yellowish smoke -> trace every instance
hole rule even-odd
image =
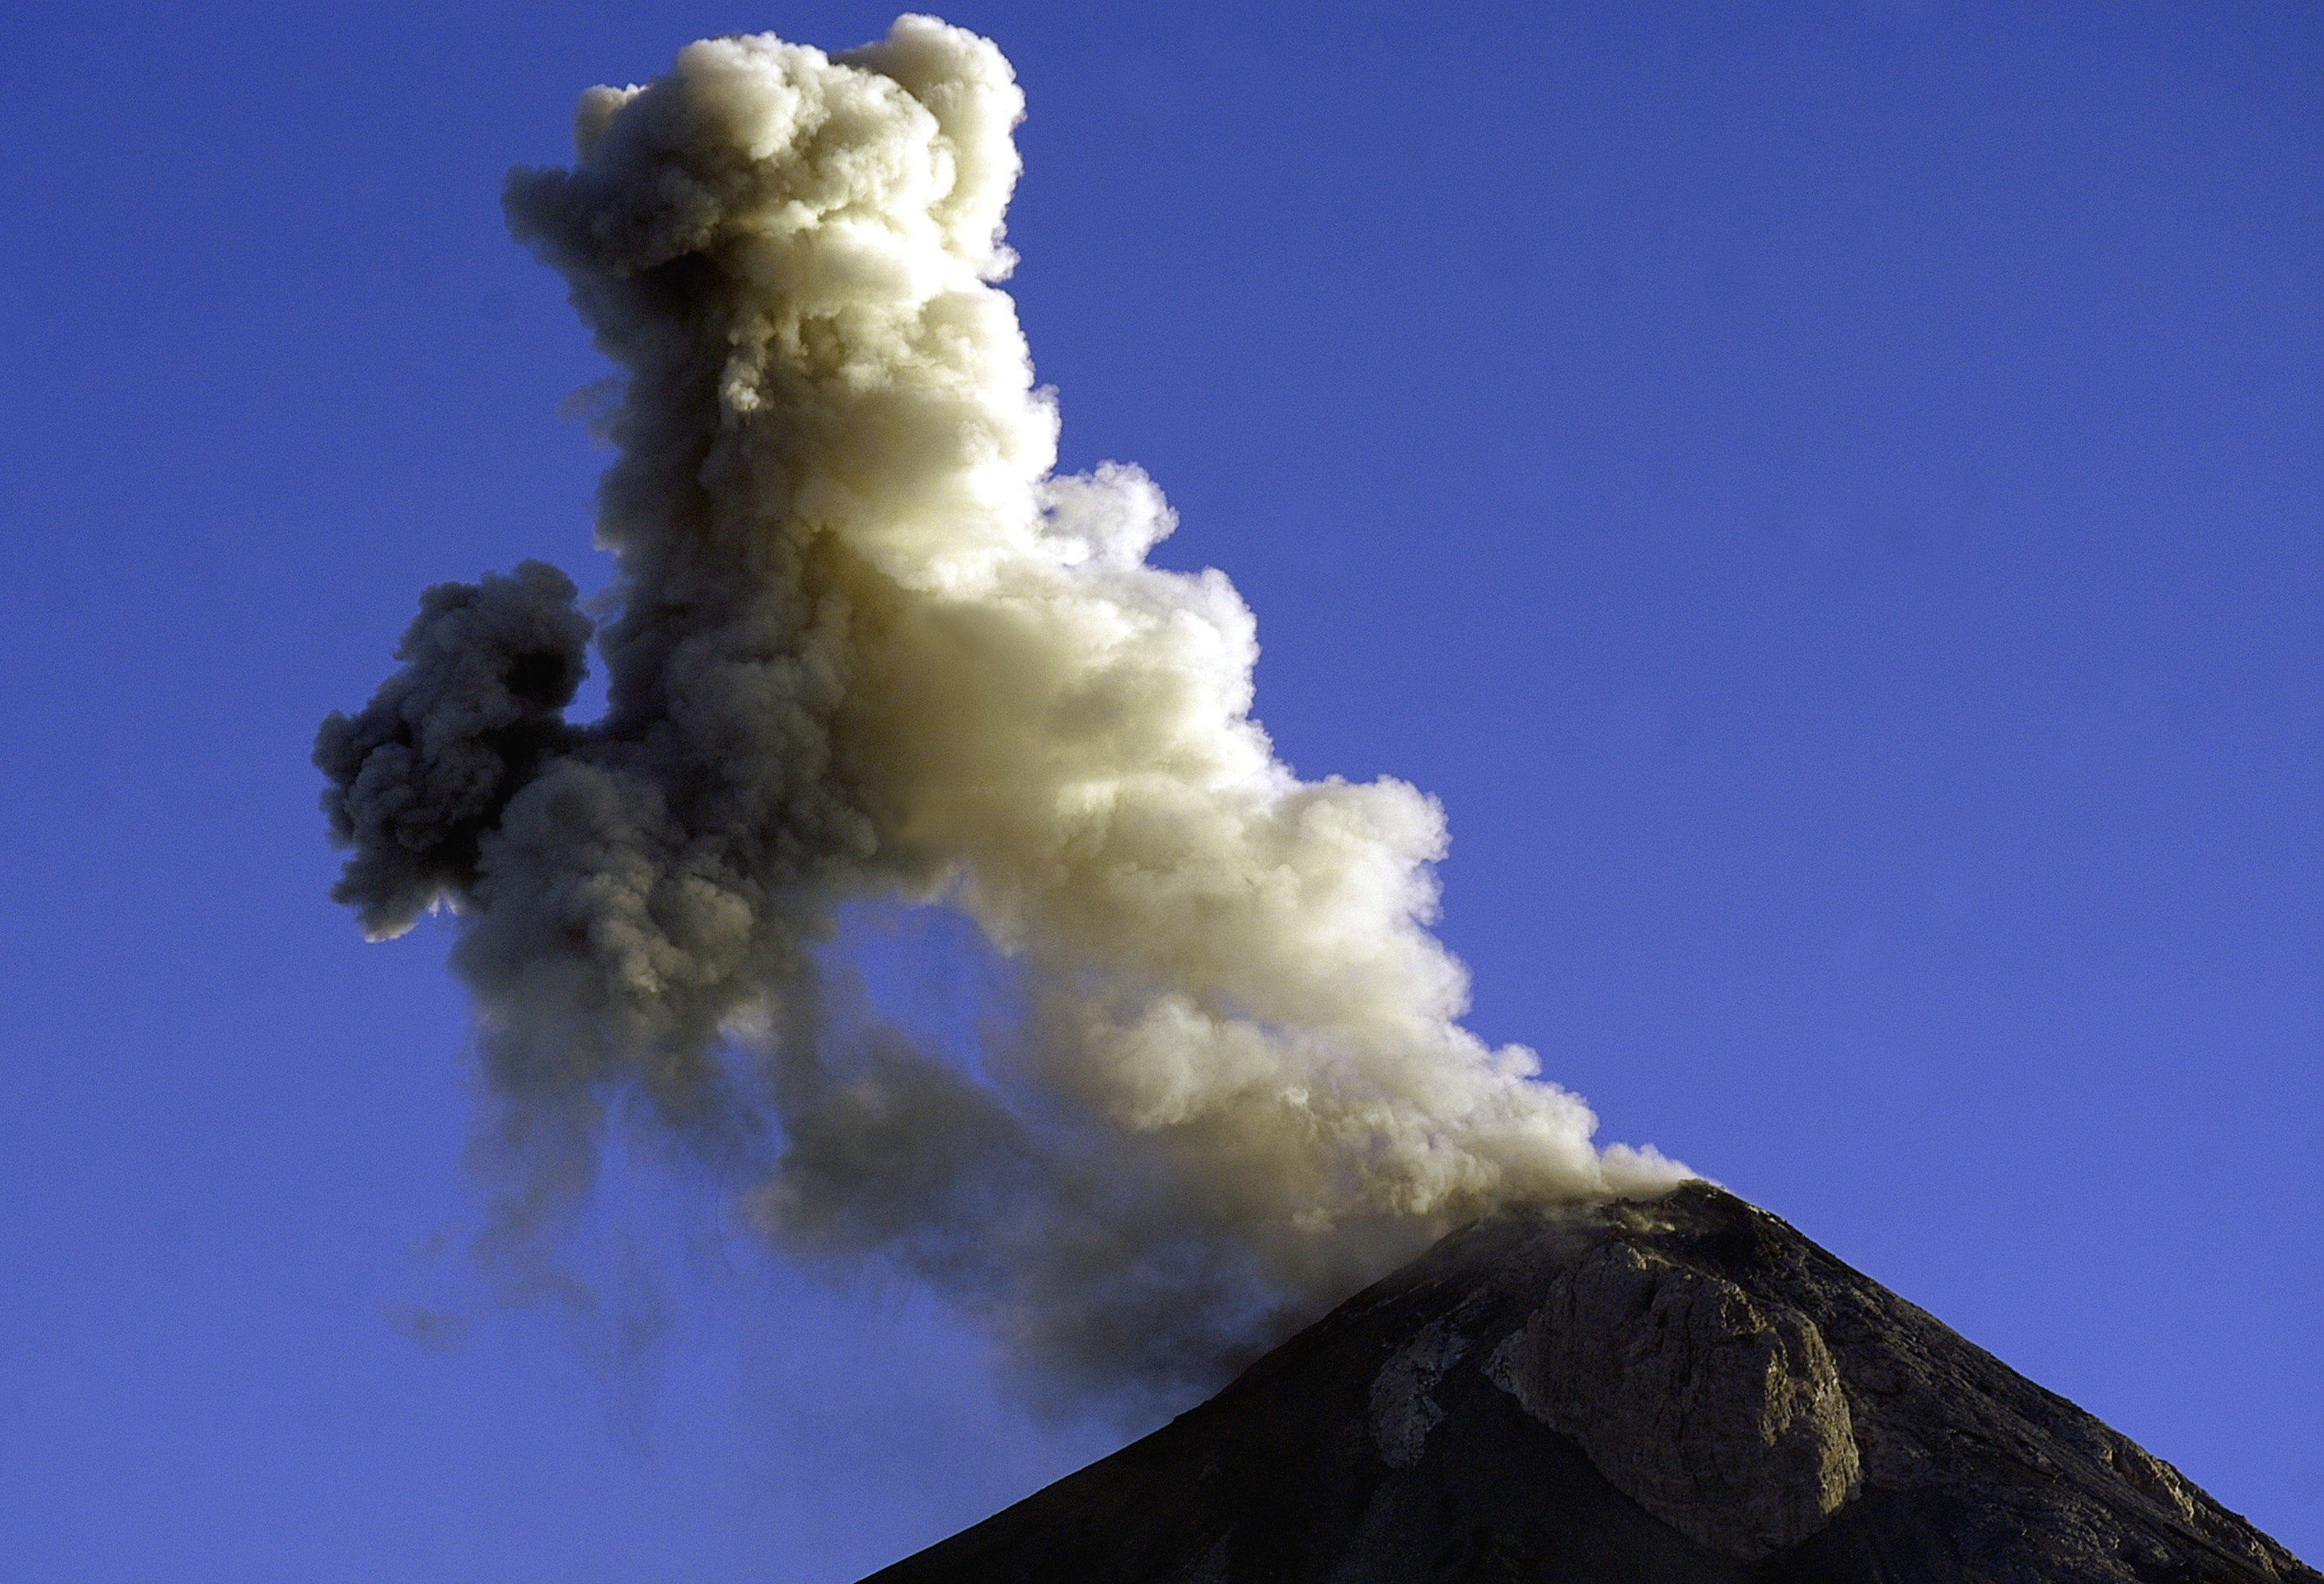
[[[587,727],[565,721],[593,632],[567,578],[546,566],[429,591],[393,677],[362,714],[327,722],[317,748],[337,836],[354,850],[339,893],[374,935],[394,935],[439,903],[461,916],[456,964],[474,991],[503,1139],[531,1174],[512,1224],[584,1190],[607,1099],[642,1094],[658,1122],[730,1161],[761,1160],[751,1202],[766,1229],[801,1252],[891,1258],[949,1293],[1038,1377],[1069,1390],[1190,1383],[1495,1202],[1654,1193],[1685,1174],[1651,1151],[1593,1147],[1594,1118],[1519,1048],[1489,1049],[1462,1027],[1466,972],[1429,933],[1444,833],[1438,806],[1405,782],[1300,781],[1251,718],[1254,621],[1223,575],[1167,572],[1144,558],[1174,521],[1158,489],[1134,466],[1055,476],[1057,412],[1034,372],[1004,281],[1014,260],[1001,240],[1023,97],[991,42],[914,15],[880,42],[835,57],[763,35],[699,41],[653,85],[586,95],[571,170],[519,170],[507,192],[513,232],[568,279],[575,305],[624,377],[597,528],[620,572],[596,644],[609,673],[609,711]],[[1022,1023],[964,1063],[837,1005],[810,955],[843,903],[865,899],[958,907],[1022,974]]]

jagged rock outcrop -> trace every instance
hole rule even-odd
[[[1755,1301],[1736,1285],[1628,1242],[1610,1241],[1593,1248],[1553,1277],[1545,1302],[1493,1350],[1485,1373],[1536,1418],[1578,1441],[1596,1469],[1646,1511],[1716,1552],[1753,1560],[1805,1539],[1858,1492],[1860,1463],[1845,1395],[1830,1351],[1812,1321],[1787,1305]]]
[[[2024,1377],[1764,1212],[1699,1183],[1657,1202],[1499,1217],[1465,1229],[1270,1353],[1215,1397],[1132,1446],[865,1581],[872,1584],[2324,1584],[2320,1576],[2126,1438]]]

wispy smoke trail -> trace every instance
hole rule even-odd
[[[585,95],[573,170],[517,171],[506,197],[513,233],[563,273],[598,345],[626,371],[597,527],[620,571],[596,643],[611,678],[602,723],[566,723],[593,631],[568,578],[545,565],[428,591],[392,677],[361,714],[329,719],[317,745],[335,836],[355,850],[337,893],[380,938],[447,904],[463,924],[454,962],[474,992],[503,1139],[529,1172],[508,1231],[586,1191],[606,1101],[642,1095],[651,1116],[727,1164],[764,1161],[752,1202],[770,1233],[802,1253],[887,1257],[947,1292],[1040,1378],[1066,1391],[1186,1384],[1494,1202],[1657,1191],[1684,1174],[1650,1151],[1592,1148],[1593,1117],[1519,1048],[1489,1049],[1462,1027],[1466,973],[1428,933],[1444,834],[1438,806],[1404,782],[1300,781],[1251,719],[1254,622],[1224,576],[1162,571],[1143,559],[1174,517],[1136,467],[1053,476],[1057,424],[1001,281],[1014,260],[1001,240],[1023,97],[991,43],[914,15],[880,42],[835,57],[760,35],[696,42],[653,85]],[[1022,1025],[968,1062],[928,1052],[844,1004],[809,954],[857,898],[955,905],[1022,973]]]

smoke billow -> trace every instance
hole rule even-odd
[[[697,41],[654,84],[584,96],[574,169],[515,172],[505,199],[513,234],[568,279],[573,302],[623,377],[596,529],[619,571],[595,627],[566,576],[542,564],[427,591],[393,676],[362,713],[326,722],[317,748],[335,838],[354,850],[336,894],[380,938],[442,905],[460,919],[454,963],[474,993],[500,1143],[524,1169],[502,1220],[511,1238],[586,1193],[609,1103],[627,1104],[748,1182],[753,1217],[800,1255],[884,1257],[938,1286],[1037,1378],[1065,1392],[1188,1385],[1494,1202],[1656,1192],[1685,1174],[1651,1151],[1592,1147],[1593,1116],[1518,1047],[1490,1049],[1464,1029],[1465,971],[1427,932],[1445,835],[1437,805],[1402,781],[1298,780],[1251,717],[1254,620],[1226,578],[1146,564],[1174,516],[1135,466],[1054,475],[1057,421],[1001,282],[1022,96],[991,43],[926,17],[905,16],[882,41],[834,57],[762,35]],[[883,1025],[817,965],[840,907],[862,900],[961,908],[1017,974],[1019,1016],[972,1053],[932,1051]],[[606,713],[590,725],[566,721],[593,638],[609,676]]]

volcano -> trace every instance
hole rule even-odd
[[[1694,1182],[1659,1200],[1499,1215],[1467,1226],[1268,1353],[1215,1396],[1132,1445],[863,1581],[868,1584],[2324,1584],[2320,1575],[2123,1435],[2029,1380],[1766,1213],[1710,1184]]]

